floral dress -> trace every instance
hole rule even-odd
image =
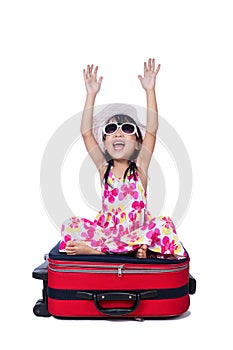
[[[175,226],[170,217],[166,216],[152,217],[147,208],[146,193],[137,172],[135,174],[135,179],[133,174],[128,173],[125,180],[118,178],[110,171],[108,181],[108,183],[102,182],[102,209],[98,214],[94,221],[79,217],[71,217],[64,222],[61,229],[61,233],[62,237],[60,242],[59,251],[64,253],[67,241],[72,240],[83,241],[89,246],[104,253],[117,253],[130,252],[139,248],[142,244],[146,244],[149,250],[161,254],[171,254],[178,257],[185,257],[186,253],[176,233]]]

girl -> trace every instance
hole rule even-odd
[[[101,120],[96,120],[101,131],[104,150],[101,149],[100,141],[93,128],[93,112],[95,99],[101,87],[103,77],[97,78],[98,66],[89,65],[83,71],[87,95],[82,118],[81,131],[85,145],[99,172],[102,185],[102,209],[93,222],[79,217],[73,217],[66,220],[62,226],[62,237],[59,250],[70,255],[83,254],[131,253],[139,258],[153,257],[168,258],[177,258],[186,256],[185,251],[176,234],[175,226],[169,217],[160,216],[153,219],[147,208],[146,200],[147,178],[148,169],[155,144],[158,125],[158,113],[155,90],[156,77],[160,69],[160,64],[155,69],[155,59],[149,59],[144,65],[144,76],[138,75],[141,84],[146,93],[147,105],[147,121],[144,139],[141,131],[134,119],[127,113],[120,113],[110,114],[101,127]]]

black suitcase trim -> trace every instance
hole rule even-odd
[[[183,286],[175,288],[163,289],[143,290],[127,292],[125,291],[110,291],[112,290],[105,291],[97,290],[93,291],[81,290],[69,290],[57,289],[48,287],[48,295],[51,299],[62,300],[93,300],[96,294],[98,300],[136,300],[136,294],[138,293],[141,300],[152,300],[173,299],[180,298],[188,294],[189,294],[189,283]]]
[[[162,289],[138,291],[127,292],[125,291],[88,291],[66,290],[55,289],[50,287],[48,289],[48,297],[59,300],[93,300],[96,308],[103,314],[113,316],[120,316],[129,314],[136,310],[141,300],[153,300],[170,299],[174,299],[182,297],[188,295],[189,289],[189,283],[184,286],[176,288]],[[132,301],[133,303],[131,307],[119,308],[106,308],[101,305],[101,301],[117,301]]]

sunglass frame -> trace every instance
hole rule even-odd
[[[111,123],[107,123],[103,128],[103,133],[108,136],[114,135],[120,128],[121,130],[124,135],[130,135],[128,136],[135,134],[136,134],[138,138],[139,137],[138,135],[137,126],[134,124],[130,122],[125,122],[121,124],[119,124],[116,122],[109,122]],[[125,125],[132,125],[134,127],[134,131],[132,133],[128,133],[124,132],[122,128]],[[115,131],[111,133],[107,133],[106,131],[106,127],[110,125],[112,125],[113,124],[117,126],[117,127]]]

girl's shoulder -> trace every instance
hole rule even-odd
[[[140,164],[136,163],[136,167],[137,167],[135,170],[136,174],[136,178],[138,177],[140,180],[145,191],[146,191],[147,187],[148,179],[147,172],[146,174],[140,166]],[[109,165],[106,161],[99,169],[99,171],[101,184],[103,184],[104,181],[105,183],[105,175]],[[108,181],[112,182],[114,179],[115,178],[119,180],[119,178],[115,177],[110,168],[109,170],[108,177]],[[134,178],[135,177],[131,174],[130,173],[128,169],[128,173],[126,177],[127,178],[131,179],[130,180]],[[110,180],[109,178],[110,176]]]

